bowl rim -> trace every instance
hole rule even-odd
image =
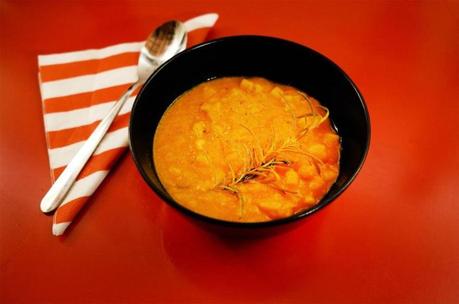
[[[338,71],[347,81],[355,92],[358,98],[363,111],[367,133],[364,151],[357,168],[342,186],[337,189],[335,193],[322,199],[316,204],[310,208],[283,218],[261,222],[242,222],[230,221],[211,217],[201,214],[189,209],[175,201],[171,196],[164,195],[162,191],[152,182],[142,166],[141,162],[137,159],[131,139],[133,135],[132,132],[133,119],[129,120],[129,147],[132,157],[137,168],[144,180],[149,186],[162,200],[190,217],[201,220],[208,223],[240,228],[251,228],[276,226],[280,224],[290,223],[309,216],[326,207],[345,191],[355,179],[358,174],[361,170],[366,159],[369,151],[371,136],[371,128],[369,111],[363,96],[356,85],[343,69],[331,59],[319,52],[311,48],[293,41],[277,37],[260,35],[236,35],[232,36],[227,36],[207,41],[191,47],[177,54],[159,66],[150,76],[142,87],[135,99],[131,112],[131,118],[144,92],[149,84],[159,72],[168,67],[171,62],[197,50],[216,44],[224,43],[228,41],[248,39],[263,40],[270,40],[276,43],[281,43],[304,49],[322,57]],[[156,168],[153,160],[152,163],[154,172],[157,176]],[[162,184],[159,178],[158,176],[158,181]],[[166,188],[163,186],[164,190],[167,192]]]

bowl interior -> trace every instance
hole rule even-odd
[[[232,76],[256,76],[263,77],[275,82],[292,86],[314,97],[330,110],[330,116],[342,139],[342,146],[340,166],[340,173],[336,182],[324,198],[316,205],[310,209],[291,217],[299,218],[318,210],[332,201],[347,187],[361,168],[367,152],[370,136],[369,119],[366,107],[362,97],[353,83],[340,68],[326,57],[310,49],[292,42],[270,37],[252,36],[236,36],[224,38],[199,45],[177,55],[157,70],[149,79],[136,99],[132,112],[129,131],[131,151],[138,168],[147,183],[166,201],[188,213],[205,218],[204,216],[197,215],[174,202],[160,182],[153,163],[152,150],[153,137],[158,123],[163,113],[178,96],[200,83],[214,78]],[[276,221],[289,221],[289,218]]]

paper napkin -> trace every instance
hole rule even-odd
[[[52,182],[56,179],[105,115],[130,85],[137,80],[137,63],[140,49],[144,41],[117,44],[103,48],[38,56],[39,76],[44,122]],[[80,210],[99,186],[128,146],[128,127],[130,111],[137,92],[134,92],[123,107],[106,135],[68,193],[62,204],[54,214],[52,231],[54,235],[62,235]],[[189,20],[184,23],[188,33],[188,46],[203,42],[208,32],[214,25],[218,18],[218,14],[205,14]]]

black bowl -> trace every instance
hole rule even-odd
[[[132,110],[129,131],[131,152],[138,169],[146,182],[163,200],[185,213],[194,217],[215,223],[241,227],[253,227],[268,226],[303,218],[328,205],[344,191],[354,179],[363,164],[369,147],[370,133],[370,125],[368,112],[362,96],[350,78],[332,61],[315,51],[299,44],[277,38],[258,36],[236,36],[219,39],[198,45],[179,54],[164,64],[150,77],[137,97]],[[163,114],[171,103],[181,94],[195,86],[210,79],[228,76],[259,76],[278,83],[292,86],[314,97],[330,110],[330,117],[342,139],[342,146],[339,175],[335,183],[319,203],[308,209],[286,218],[265,222],[248,223],[232,222],[207,217],[190,210],[174,201],[160,182],[153,162],[152,147],[154,133]]]

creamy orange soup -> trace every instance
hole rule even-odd
[[[317,204],[335,181],[339,172],[340,138],[332,127],[328,115],[328,109],[320,105],[318,101],[293,87],[277,84],[262,78],[227,77],[202,83],[180,96],[163,115],[155,134],[153,148],[154,161],[160,180],[174,200],[191,210],[210,217],[231,221],[248,222],[268,221],[289,216]]]

